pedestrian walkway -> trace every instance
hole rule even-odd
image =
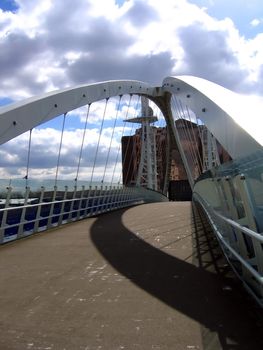
[[[74,223],[0,247],[0,350],[7,350],[64,350],[119,350],[160,350],[203,349],[207,350],[262,349],[262,324],[259,315],[260,311],[231,272],[206,221],[195,207],[193,216],[191,202],[171,202],[143,205],[117,211]]]

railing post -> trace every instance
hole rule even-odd
[[[24,201],[24,203],[22,211],[20,218],[19,229],[18,228],[18,233],[17,237],[20,238],[22,237],[24,232],[25,216],[27,208],[26,207],[28,203],[28,199],[30,190],[30,187],[26,187]]]
[[[112,200],[110,210],[114,209],[116,206],[116,201],[117,191],[115,186],[113,186],[112,195]]]
[[[85,189],[85,187],[86,186],[82,185],[82,188],[79,201],[78,204],[77,208],[78,207],[77,215],[77,219],[78,221],[80,217],[80,213],[82,208],[82,202]]]
[[[65,213],[64,214],[65,206],[65,202],[67,198],[68,186],[65,186],[64,195],[63,194],[63,199],[60,212],[59,220],[58,222],[58,226],[62,225],[63,221],[63,217]]]
[[[90,210],[89,202],[91,201],[90,197],[91,199],[91,191],[92,187],[90,185],[88,191],[87,195],[87,199],[86,206],[84,213],[84,217],[83,215],[84,218],[90,216],[90,213],[88,213],[89,208]]]
[[[95,211],[95,215],[99,214],[100,212],[101,214],[101,200],[103,200],[102,196],[103,190],[103,185],[101,185],[99,190],[98,193],[97,198],[98,196],[97,202],[97,206]]]
[[[231,191],[232,182],[233,180],[228,176],[221,179],[222,186],[222,190],[224,195],[225,201],[225,210],[224,214],[231,217],[235,221],[240,223],[244,220],[239,218],[238,212],[234,197],[233,196],[237,194],[233,192],[233,187]],[[222,236],[225,232],[229,232],[228,236],[228,240],[231,246],[236,251],[240,254],[240,256],[247,260],[249,259],[249,254],[244,240],[245,238],[241,231],[223,222],[224,227],[222,231]],[[250,274],[246,268],[242,265],[240,266],[243,278],[247,280],[251,278]]]
[[[109,207],[111,204],[112,189],[112,185],[111,187],[110,185],[107,193],[107,196],[105,204],[105,212],[107,212],[109,208]]]
[[[109,208],[111,204],[112,188],[111,184],[108,189],[107,196],[105,204],[105,212],[109,211]]]
[[[72,217],[73,211],[75,200],[77,188],[76,184],[74,187],[73,197],[72,195],[72,201],[70,207],[70,211],[68,219],[68,221],[72,221],[73,220]]]
[[[95,203],[96,199],[97,191],[97,187],[96,185],[94,191],[93,189],[93,194],[91,208],[91,216],[95,214],[96,212],[96,208],[94,208]]]
[[[120,190],[120,186],[118,184],[117,189],[117,202],[116,200],[117,204],[116,202],[117,205],[118,210],[121,206],[121,200],[122,194]]]
[[[120,197],[121,195],[119,185],[117,185],[116,190],[116,208],[119,209],[120,205]]]
[[[239,221],[238,214],[236,206],[234,202],[233,194],[231,191],[230,184],[231,186],[231,181],[230,177],[225,177],[222,181],[223,191],[224,189],[225,198],[227,205],[227,211],[225,211],[225,215],[226,214],[230,211],[231,218],[236,221]],[[230,228],[233,233],[234,237],[229,237],[229,242],[237,252],[238,250],[245,259],[248,256],[246,247],[242,233],[242,232],[231,227],[232,228]]]
[[[121,188],[119,184],[120,193],[119,197],[119,201],[120,205],[119,203],[119,208],[123,208],[124,204],[123,206],[124,196],[124,190],[122,186]]]
[[[246,218],[246,226],[250,228],[252,230],[256,232],[258,231],[257,226],[255,220],[255,216],[249,192],[247,186],[246,179],[244,175],[238,175],[235,179],[239,189],[241,198],[245,212]],[[257,239],[251,238],[253,245],[255,256],[255,262],[257,266],[258,271],[262,276],[263,274],[263,262],[262,255],[263,251],[261,243],[256,240]]]
[[[105,205],[107,197],[107,187],[106,185],[102,191],[101,196],[100,214],[101,213],[104,213],[105,211]]]
[[[125,206],[127,206],[129,202],[130,198],[130,189],[123,186],[123,187],[125,194]]]
[[[5,230],[6,222],[7,218],[7,214],[8,212],[6,209],[3,213],[1,224],[0,235],[0,244],[4,242]],[[9,207],[11,195],[12,193],[12,187],[10,186],[8,187],[7,188],[7,192],[5,205],[5,209]]]
[[[230,211],[229,204],[229,197],[228,199],[226,189],[225,179],[221,178],[213,178],[212,180],[219,199],[220,204],[220,208],[222,208],[222,212],[227,215],[228,212],[228,215]],[[231,227],[229,233],[229,226],[224,222],[219,222],[222,227],[222,233],[224,237],[231,245],[235,250],[237,247],[237,238],[235,232],[235,230]]]
[[[52,200],[51,198],[52,202],[50,206],[49,215],[49,216],[47,224],[47,229],[49,229],[52,225],[52,218],[54,211],[54,202],[56,198],[57,188],[57,186],[54,186],[54,190],[52,196]]]
[[[39,229],[39,224],[41,217],[41,207],[42,209],[41,203],[43,203],[45,189],[46,188],[42,186],[41,189],[40,197],[39,200],[39,204],[37,208],[37,210],[35,222],[33,232],[37,232]]]
[[[126,197],[126,201],[127,205],[129,203],[134,203],[131,189],[132,188],[126,187],[125,188],[127,194]]]
[[[115,197],[116,191],[115,186],[112,186],[111,190],[111,194],[109,206],[109,211],[113,209],[111,208],[114,208]]]

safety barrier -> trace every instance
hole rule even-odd
[[[4,208],[0,208],[0,244],[4,243],[55,227],[59,226],[63,224],[79,220],[107,212],[118,209],[147,202],[165,200],[167,199],[162,194],[142,188],[134,187],[124,187],[120,186],[111,188],[101,187],[90,188],[87,190],[83,187],[79,192],[75,186],[74,191],[68,191],[68,187],[63,191],[57,191],[56,187],[51,191],[45,191],[44,186],[39,193],[34,193],[35,197],[30,196],[30,188],[28,187],[22,200],[18,200],[11,199],[12,191],[11,187],[7,188],[7,193],[5,201],[2,201]]]
[[[202,208],[206,215],[221,246],[224,253],[229,263],[237,275],[241,280],[245,287],[258,303],[263,308],[263,274],[260,267],[262,259],[262,251],[260,256],[259,252],[255,253],[256,247],[263,247],[263,235],[254,231],[247,227],[241,225],[237,222],[227,217],[217,210],[203,198],[198,193],[194,192],[193,197],[193,201],[198,203]],[[242,244],[246,245],[246,254],[244,254],[244,250]],[[250,256],[250,252],[252,249],[254,254]]]

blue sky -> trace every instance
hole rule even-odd
[[[191,2],[201,7],[207,7],[207,13],[216,18],[222,20],[227,17],[231,18],[239,31],[241,35],[245,36],[247,38],[252,38],[258,33],[263,31],[263,8],[261,0],[235,0],[237,1],[229,0],[192,0]],[[251,23],[254,19],[258,19],[262,22],[257,26],[252,26]]]
[[[159,87],[166,76],[194,75],[210,80],[239,93],[251,95],[263,96],[263,8],[261,0],[130,0],[65,0],[61,1],[41,0],[19,0],[15,1],[0,0],[0,105],[4,105],[46,92],[87,83],[113,79],[132,79],[144,81]],[[47,124],[42,125],[37,133],[39,142],[58,145],[61,125],[61,117]],[[79,131],[84,125],[83,113],[81,109],[67,119],[66,129],[72,139],[80,139]],[[0,178],[8,169],[8,163],[14,160],[11,154],[16,154],[17,164],[22,158],[22,138],[25,145],[28,141],[28,136],[24,135],[17,143],[21,147],[5,146],[5,170],[0,171]],[[99,127],[94,117],[89,125],[90,139]],[[67,143],[64,150],[69,153],[71,145]],[[115,113],[114,106],[111,107],[112,120]],[[48,126],[50,134],[47,139],[46,132]],[[101,113],[101,108],[97,108],[97,113]],[[108,119],[105,125],[110,127]]]
[[[8,11],[15,12],[18,8],[19,7],[16,3],[15,1],[9,0],[0,0],[0,8],[4,11]]]

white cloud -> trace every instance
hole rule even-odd
[[[256,18],[254,19],[250,22],[250,23],[252,27],[256,27],[263,21],[261,20]]]
[[[84,136],[83,124],[82,128],[64,129],[63,136],[61,130],[48,127],[32,129],[31,148],[29,150],[29,131],[1,146],[0,151],[1,163],[0,172],[0,176],[5,178],[16,177],[22,178],[27,172],[27,161],[29,155],[29,178],[35,178],[39,177],[46,178],[54,178],[57,166],[59,166],[59,179],[74,179],[80,161],[80,167],[79,176],[83,179],[89,179],[95,161],[95,167],[94,178],[101,177],[101,169],[104,168],[102,174],[104,173],[106,164],[106,159],[108,159],[106,171],[107,178],[112,176],[111,172],[115,167],[120,168],[121,154],[120,143],[123,135],[130,135],[133,127],[122,121],[115,125],[115,120],[111,118],[106,119],[111,122],[105,125],[100,136],[100,127],[101,121],[100,111],[103,107],[99,101],[97,109],[94,103],[93,117],[96,122],[94,126],[87,129]],[[112,113],[116,115],[116,105],[112,102],[110,102]],[[59,152],[61,136],[62,140],[60,158],[59,157]],[[81,152],[83,137],[84,137],[83,147]],[[67,118],[75,118],[74,115]],[[96,149],[99,141],[99,149]]]
[[[209,16],[205,10],[184,0],[166,0],[165,5],[158,0],[134,0],[126,1],[123,6],[119,6],[112,0],[81,0],[76,4],[68,0],[62,3],[43,0],[32,2],[19,0],[19,9],[16,13],[0,12],[0,34],[2,38],[0,49],[2,53],[0,60],[2,71],[0,96],[8,96],[16,99],[80,83],[119,78],[146,80],[155,84],[161,84],[162,78],[168,75],[188,73],[206,77],[209,73],[211,80],[217,81],[218,75],[212,74],[212,70],[220,71],[225,64],[223,59],[216,62],[208,61],[196,71],[191,65],[195,58],[192,52],[187,50],[187,40],[199,40],[200,57],[206,59],[204,47],[206,43],[199,37],[201,28],[205,39],[217,32],[219,37],[224,38],[223,45],[214,39],[209,50],[219,54],[223,50],[228,51],[228,56],[233,62],[233,71],[241,72],[239,82],[231,85],[226,79],[228,87],[237,90],[248,91],[260,89],[260,82],[255,78],[261,67],[253,51],[253,43],[257,41],[257,37],[247,40],[241,36],[230,19],[218,20],[214,17]],[[192,29],[187,38],[181,36],[188,28]],[[253,84],[245,85],[252,75]],[[262,45],[257,47],[260,56],[263,50]],[[258,24],[259,18],[251,23]],[[224,85],[224,79],[218,81]]]
[[[79,84],[112,79],[135,79],[149,82],[155,85],[161,85],[163,78],[170,75],[192,74],[214,81],[226,87],[245,94],[262,94],[263,63],[263,34],[259,33],[250,39],[242,36],[230,17],[219,21],[216,17],[209,16],[207,10],[185,0],[166,0],[165,2],[157,0],[128,0],[121,7],[113,0],[68,0],[62,1],[40,0],[34,1],[18,0],[19,10],[15,13],[0,11],[0,75],[1,79],[0,96],[17,100],[49,91]],[[54,173],[60,134],[58,130],[44,128],[33,132],[32,172],[37,176],[49,176]],[[86,106],[68,114],[78,118],[83,125],[76,126],[74,130],[66,130],[62,149],[61,170],[64,176],[72,176],[71,170],[77,162],[87,110]],[[28,136],[27,134],[1,147],[3,165],[10,174],[15,170],[14,162],[18,172],[23,173],[25,168]],[[105,107],[104,101],[91,106],[85,145],[87,152],[94,149]],[[109,101],[105,115],[106,128],[101,139],[101,157],[105,156],[105,151],[110,141],[110,122],[114,123],[116,116],[116,101]],[[116,152],[121,125],[117,124],[115,132],[112,153]],[[127,96],[125,102],[120,105],[121,112],[117,116],[120,123],[128,107]],[[133,117],[138,114],[134,98],[127,117]],[[255,19],[250,22],[255,28],[259,27],[261,19]],[[87,174],[89,165],[83,163],[83,167]]]

